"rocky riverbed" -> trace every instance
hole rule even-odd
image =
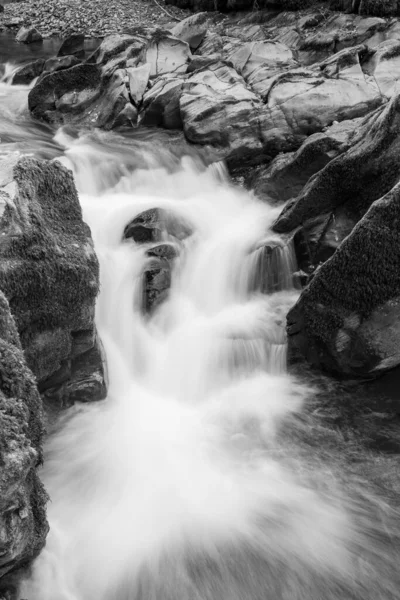
[[[4,5],[4,12],[0,13],[0,30],[16,30],[24,24],[36,27],[44,38],[52,36],[64,36],[74,33],[82,33],[91,38],[100,37],[142,24],[151,25],[163,25],[177,22],[190,14],[189,10],[183,10],[174,6],[166,7],[164,0],[112,0],[108,1],[98,0],[83,3],[76,0],[30,0],[23,2],[12,2]]]

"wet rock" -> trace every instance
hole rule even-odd
[[[5,296],[0,291],[0,345],[1,349],[0,368],[0,427],[1,433],[0,456],[1,469],[0,480],[0,538],[1,542],[0,569],[0,578],[14,570],[27,565],[36,557],[44,546],[48,528],[46,517],[46,509],[47,497],[36,471],[42,460],[43,416],[42,405],[33,374],[27,367],[15,323]]]
[[[25,65],[19,69],[13,74],[11,83],[14,85],[28,85],[37,77],[41,75],[45,67],[45,59],[38,59],[26,65]]]
[[[42,41],[42,36],[36,28],[32,27],[25,27],[21,27],[16,36],[16,41],[21,43],[30,44],[30,43]]]
[[[58,58],[52,58],[45,61],[44,70],[45,73],[51,73],[65,69],[68,69],[79,64],[80,64],[80,60],[74,56],[65,56]]]
[[[99,287],[99,268],[88,226],[83,222],[81,210],[71,172],[57,162],[41,161],[16,155],[0,162],[0,190],[5,203],[0,223],[0,287],[8,299],[17,325],[28,365],[34,373],[40,387],[59,371],[66,361],[72,360],[72,352],[76,353],[73,342],[75,336],[94,327],[94,306]]]
[[[171,265],[169,261],[164,259],[152,259],[145,268],[143,275],[143,309],[145,313],[151,313],[167,298],[169,289],[171,285]]]
[[[147,250],[146,253],[149,257],[157,257],[169,260],[175,259],[178,255],[178,250],[175,244],[169,243],[163,243],[153,247]]]
[[[84,59],[85,55],[84,44],[84,40],[85,38],[83,34],[74,34],[65,39],[62,44],[58,52],[57,57],[61,57],[72,56],[80,60]]]
[[[132,239],[137,243],[143,243],[160,242],[170,236],[178,240],[182,240],[189,236],[192,232],[190,226],[181,219],[165,209],[156,208],[152,208],[141,213],[130,222],[125,228],[123,237],[126,239]]]
[[[398,134],[400,126],[400,96],[396,95],[388,104],[365,118],[349,149],[326,165],[321,171],[308,182],[298,198],[284,209],[274,226],[275,230],[282,233],[291,231],[313,218],[332,213],[339,207],[345,209],[347,217],[353,219],[354,224],[363,216],[373,202],[389,191],[398,182],[400,175],[400,168],[398,160],[398,154],[400,146],[400,138]]]
[[[141,118],[141,125],[149,127],[163,127],[167,129],[181,129],[183,125],[181,116],[180,101],[184,80],[169,75],[158,78],[152,87],[144,94]]]
[[[191,50],[194,51],[199,47],[205,36],[207,29],[208,12],[203,12],[188,17],[180,22],[171,29],[171,32],[174,37],[188,43]]]
[[[292,361],[302,358],[317,367],[347,377],[374,377],[400,364],[400,251],[399,227],[400,219],[400,184],[396,184],[383,198],[374,202],[368,211],[330,259],[320,267],[294,307],[288,314],[289,353]]]

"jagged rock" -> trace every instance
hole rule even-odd
[[[190,49],[194,51],[199,47],[205,36],[207,29],[208,12],[203,12],[188,17],[180,22],[171,29],[171,32],[174,37],[189,44]]]
[[[45,73],[50,73],[65,69],[68,69],[81,63],[81,61],[75,56],[66,56],[51,58],[45,61],[44,70]]]
[[[42,35],[38,32],[36,28],[32,27],[26,27],[22,26],[18,32],[15,38],[17,42],[28,44],[35,42],[42,41]]]
[[[132,239],[137,243],[141,243],[160,242],[166,239],[166,236],[171,236],[178,240],[182,240],[189,236],[192,232],[190,226],[179,217],[177,217],[171,212],[164,209],[157,208],[153,208],[145,211],[136,216],[125,228],[124,233],[124,239]]]
[[[320,267],[309,284],[302,293],[299,300],[288,315],[289,355],[293,362],[302,357],[315,366],[346,377],[373,377],[400,364],[400,193],[400,184],[396,184],[383,198],[374,202],[368,211],[330,259]]]
[[[11,81],[12,85],[27,85],[31,83],[35,78],[41,75],[45,67],[45,59],[38,59],[18,69],[13,75]]]
[[[191,61],[188,67],[187,73],[192,73],[197,70],[206,68],[218,61],[221,57],[215,54],[214,55],[200,56],[195,55]]]
[[[126,66],[126,61],[130,58],[140,55],[145,47],[147,39],[145,32],[134,34],[113,34],[105,37],[100,45],[89,58],[87,62],[103,65],[117,57],[122,55]],[[127,50],[131,50],[130,54]]]
[[[145,268],[143,275],[143,308],[144,312],[150,314],[167,298],[169,289],[171,285],[171,266],[170,261],[163,259],[157,259],[153,258]]]
[[[149,82],[150,72],[150,64],[145,64],[138,67],[133,67],[127,68],[127,72],[129,79],[129,90],[130,96],[135,106],[139,106],[141,103]]]
[[[159,77],[152,87],[144,94],[141,118],[141,124],[148,127],[161,126],[167,129],[182,129],[182,121],[180,107],[180,101],[184,80],[170,75]]]
[[[299,197],[285,208],[273,228],[279,232],[289,232],[311,219],[334,212],[340,207],[344,209],[348,218],[352,218],[354,225],[365,214],[372,202],[381,197],[390,190],[400,177],[400,165],[398,159],[400,147],[400,97],[398,94],[386,105],[364,119],[350,149],[333,160],[308,182]]]
[[[5,296],[0,291],[0,428],[1,432],[0,455],[1,470],[0,475],[0,578],[10,572],[28,564],[37,556],[44,545],[48,529],[45,510],[47,497],[36,471],[36,467],[42,462],[43,417],[42,406],[33,375],[26,364],[15,323]]]
[[[64,40],[58,52],[57,57],[73,56],[81,61],[85,57],[84,42],[85,38],[83,34],[73,34]]]
[[[270,201],[283,202],[297,196],[310,178],[332,160],[350,147],[351,141],[363,119],[361,118],[334,123],[323,132],[317,133],[308,137],[299,149],[295,152],[282,153],[275,158],[270,165],[261,168],[250,181],[250,186],[259,197]]]
[[[145,60],[150,66],[150,76],[157,76],[168,73],[186,73],[191,54],[189,46],[187,43],[176,38],[169,34],[161,34],[152,38],[146,50],[146,56]]]
[[[83,221],[80,205],[71,172],[57,162],[46,162],[14,155],[0,162],[0,196],[3,201],[3,212],[0,222],[0,287],[8,299],[19,331],[27,362],[42,387],[63,368],[65,361],[72,360],[73,336],[94,328],[94,306],[99,286],[98,262],[94,251],[89,228]],[[97,378],[97,371],[102,369],[101,363],[92,377]]]
[[[137,127],[138,123],[138,111],[135,106],[133,106],[130,102],[126,102],[125,106],[112,122],[112,127],[118,128],[119,127]]]

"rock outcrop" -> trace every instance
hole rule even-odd
[[[94,324],[94,306],[99,287],[98,262],[94,251],[89,228],[83,221],[79,201],[71,173],[58,162],[48,162],[14,155],[0,162],[0,198],[2,202],[2,215],[0,221],[0,288],[7,298],[19,332],[27,363],[37,378],[40,391],[47,397],[62,406],[71,404],[76,400],[95,400],[105,397],[105,388],[103,366]]]
[[[9,573],[27,565],[37,556],[44,545],[48,529],[46,514],[47,496],[39,479],[36,468],[42,461],[43,416],[41,399],[36,387],[35,378],[26,363],[15,323],[5,296],[0,291],[0,462],[1,466],[0,475],[0,593]]]
[[[375,377],[400,364],[400,184],[396,184],[382,199],[375,201],[365,215],[328,261],[320,267],[288,315],[289,350],[292,362],[301,357],[315,366],[343,376],[368,378]]]

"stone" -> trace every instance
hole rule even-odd
[[[189,46],[187,43],[176,38],[171,35],[161,34],[158,36],[154,36],[147,47],[145,62],[149,63],[150,67],[150,77],[158,76],[167,73],[186,73],[191,54]]]
[[[341,244],[332,257],[319,268],[288,315],[289,355],[292,362],[304,359],[314,366],[343,377],[358,378],[373,378],[400,364],[400,226],[400,186],[398,182],[385,196],[375,201],[347,238]]]
[[[143,99],[144,94],[148,86],[151,68],[149,64],[145,64],[138,67],[133,67],[127,68],[128,78],[129,76],[129,90],[130,96],[135,106],[139,106]]]
[[[125,227],[123,239],[132,239],[137,243],[149,243],[160,242],[170,235],[177,240],[182,240],[191,235],[192,231],[190,225],[169,211],[158,208],[153,208],[142,212],[138,215]]]
[[[181,116],[180,101],[184,81],[180,78],[171,76],[170,74],[158,78],[150,89],[144,94],[142,107],[141,111],[140,122],[143,126],[150,127],[163,127],[167,129],[182,129],[183,124]]]
[[[391,98],[398,91],[398,83],[400,79],[400,42],[397,40],[388,40],[378,45],[374,50],[370,52],[369,59],[363,62],[363,71],[375,81],[379,88],[381,94],[387,98]]]
[[[33,80],[41,75],[45,67],[45,59],[39,59],[27,64],[17,70],[13,75],[11,81],[12,85],[29,85]]]
[[[398,160],[398,154],[400,150],[400,95],[395,95],[390,102],[364,119],[348,150],[328,163],[317,175],[311,178],[298,197],[284,209],[274,225],[276,231],[282,233],[290,232],[313,218],[334,212],[340,207],[346,207],[347,218],[352,218],[354,224],[363,216],[373,202],[387,193],[400,178],[400,168]]]
[[[66,56],[51,58],[45,61],[44,70],[45,73],[51,73],[65,69],[68,69],[81,63],[81,61],[75,56]]]
[[[250,179],[250,186],[261,199],[276,202],[284,202],[297,196],[302,190],[310,178],[321,170],[332,160],[347,150],[350,146],[359,126],[362,122],[362,118],[346,120],[340,123],[336,122],[322,132],[310,135],[296,152],[290,152],[279,154],[267,167],[263,167]]]
[[[171,34],[176,38],[189,44],[190,49],[194,51],[199,47],[205,36],[208,27],[207,22],[209,16],[207,12],[203,12],[190,16],[176,24],[171,30]]]
[[[36,42],[42,41],[42,35],[38,32],[36,28],[32,27],[26,27],[22,26],[18,32],[15,38],[17,42],[28,44]]]
[[[57,373],[64,368],[65,363],[77,358],[73,342],[75,336],[94,327],[94,307],[99,288],[99,266],[94,250],[89,227],[84,223],[78,197],[71,172],[56,161],[48,162],[20,156],[16,154],[0,161],[0,195],[6,201],[0,223],[0,288],[8,299],[19,332],[27,363],[37,379],[41,392],[47,385],[48,380],[55,376],[63,383]]]
[[[164,259],[151,259],[143,272],[143,311],[148,314],[153,313],[159,305],[166,300],[171,284],[171,266],[169,261]]]
[[[85,57],[84,42],[85,36],[82,34],[73,34],[65,39],[62,43],[57,55],[58,58],[68,56],[73,56],[80,60]]]
[[[30,564],[43,548],[49,527],[46,518],[46,504],[48,499],[36,470],[43,460],[42,444],[44,431],[42,405],[33,374],[27,367],[15,322],[11,313],[6,297],[0,291],[0,427],[1,433],[0,456],[1,469],[0,476],[0,535],[1,545],[0,568],[0,578],[22,567]]]

